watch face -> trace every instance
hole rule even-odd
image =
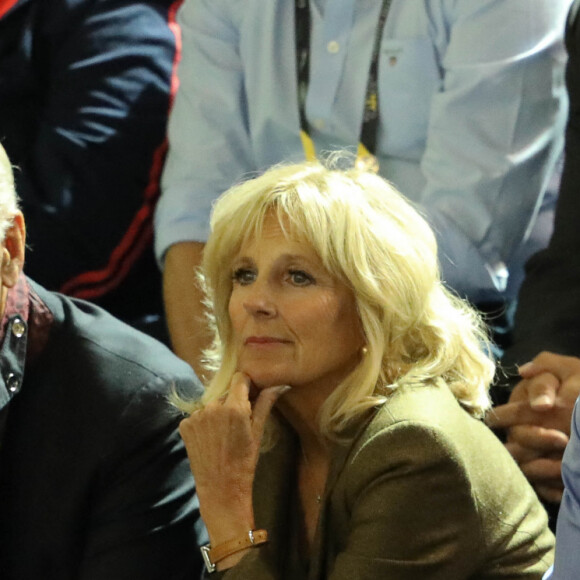
[[[215,564],[211,561],[209,552],[211,547],[208,543],[200,548],[203,559],[208,573],[213,573],[216,568]]]

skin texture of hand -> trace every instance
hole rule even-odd
[[[253,482],[266,420],[276,400],[289,387],[279,386],[263,389],[252,403],[250,399],[251,379],[246,375],[239,372],[233,376],[229,392],[226,397],[210,403],[181,422],[179,429],[186,447],[192,471],[195,479],[201,514],[207,528],[212,546],[216,546],[231,539],[240,537],[255,528],[252,497]],[[219,569],[233,566],[245,552],[239,552],[220,562]]]
[[[539,496],[548,501],[557,502],[561,500],[563,488],[561,476],[562,455],[569,439],[571,417],[575,401],[580,393],[580,359],[547,352],[543,352],[518,369],[522,379],[513,390],[508,403],[497,407],[489,414],[487,422],[490,427],[507,429],[507,441],[506,446],[530,481],[534,486]]]

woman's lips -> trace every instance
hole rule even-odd
[[[270,345],[285,344],[290,342],[282,338],[263,336],[252,336],[245,339],[244,344],[247,345],[257,345],[255,346],[264,345]]]

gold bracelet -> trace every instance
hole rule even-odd
[[[213,548],[208,544],[201,547],[201,552],[207,569],[209,573],[215,572],[216,564],[220,561],[238,552],[250,547],[255,547],[268,542],[268,535],[266,530],[260,530],[251,530],[241,538],[237,538],[224,542]]]

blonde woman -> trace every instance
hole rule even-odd
[[[216,334],[208,362],[214,373],[201,402],[181,405],[190,415],[180,423],[211,544],[202,549],[209,572],[228,579],[410,579],[540,578],[552,561],[553,539],[543,510],[527,481],[502,445],[480,420],[489,405],[487,390],[495,368],[486,354],[486,337],[477,314],[447,291],[440,280],[434,234],[412,206],[381,177],[356,170],[329,169],[316,162],[275,168],[226,192],[217,202],[212,217],[212,233],[204,253],[202,274]]]

